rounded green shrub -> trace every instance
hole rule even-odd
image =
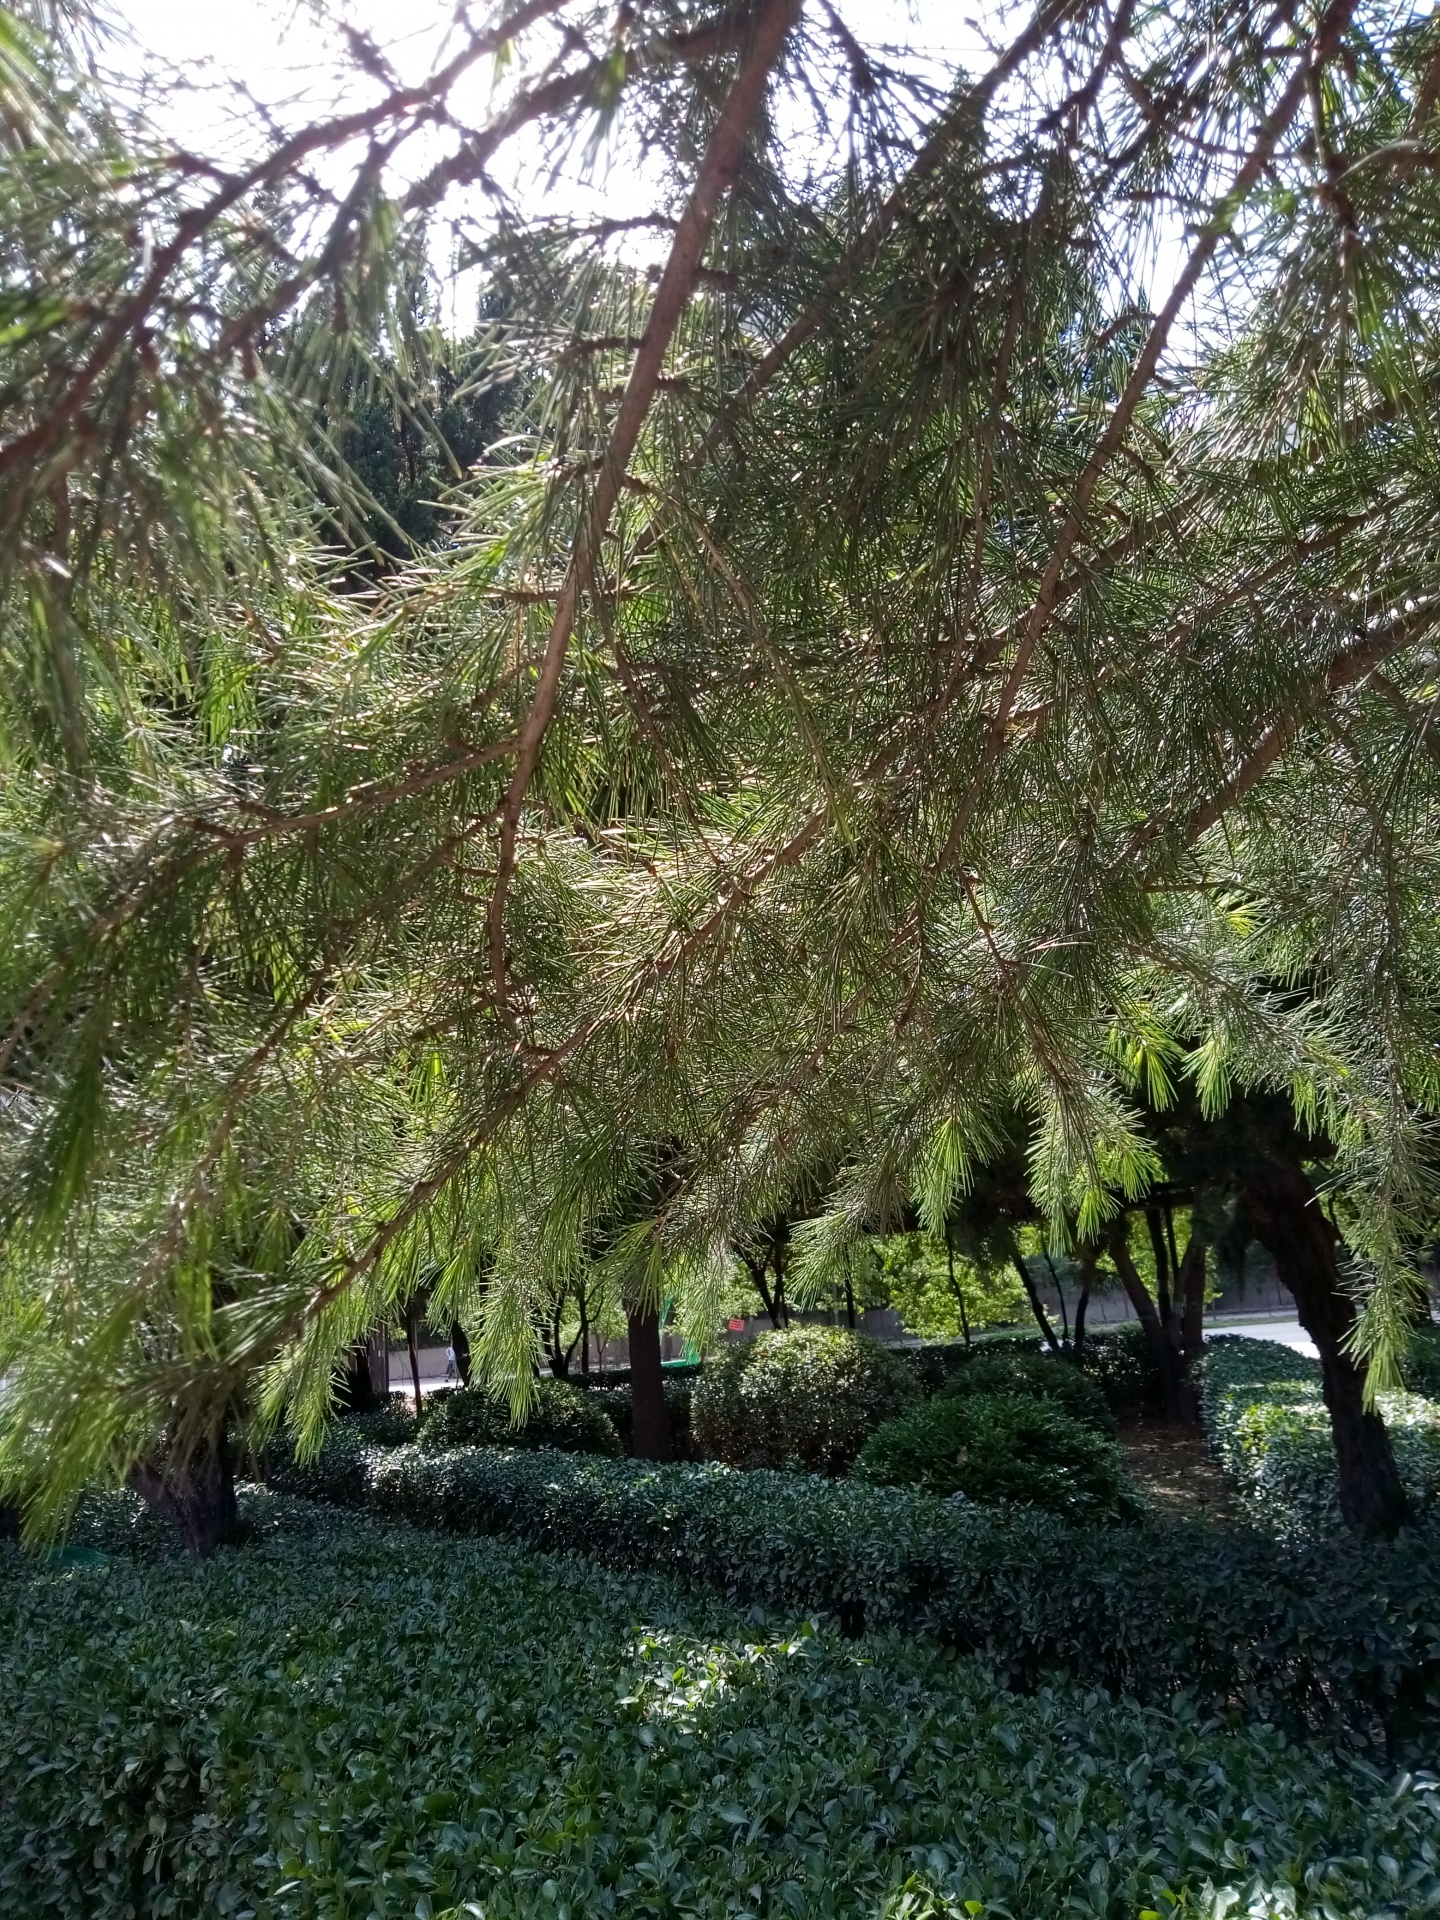
[[[475,1387],[433,1394],[427,1402],[417,1437],[418,1447],[429,1452],[468,1446],[512,1447],[530,1449],[550,1448],[573,1453],[588,1453],[619,1457],[624,1449],[603,1407],[583,1391],[549,1377],[536,1380],[536,1397],[524,1426],[513,1427],[508,1406]]]
[[[340,1424],[347,1435],[361,1439],[368,1445],[391,1447],[414,1443],[417,1436],[417,1420],[412,1408],[391,1405],[369,1412],[342,1415]]]
[[[1100,1384],[1071,1363],[1039,1352],[1012,1351],[980,1354],[955,1368],[937,1392],[943,1398],[977,1395],[1020,1395],[1049,1403],[1083,1425],[1113,1438],[1117,1427]]]
[[[959,1494],[984,1504],[1012,1501],[1076,1519],[1121,1516],[1133,1511],[1136,1503],[1125,1476],[1121,1455],[1115,1444],[1067,1415],[1051,1402],[1021,1394],[974,1394],[933,1398],[875,1431],[856,1462],[855,1477],[875,1483],[915,1486],[940,1496]]]
[[[699,1377],[692,1398],[692,1428],[698,1453],[743,1468],[791,1468],[835,1475],[847,1471],[870,1433],[915,1400],[918,1389],[912,1373],[899,1357],[875,1341],[842,1328],[809,1326],[768,1333],[728,1350]]]

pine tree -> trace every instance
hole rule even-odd
[[[792,1297],[836,1281],[857,1238],[911,1208],[937,1233],[1020,1114],[1031,1199],[1054,1239],[1089,1245],[1162,1171],[1142,1110],[1183,1080],[1212,1115],[1242,1090],[1274,1094],[1334,1146],[1330,1182],[1367,1298],[1349,1341],[1363,1393],[1392,1375],[1418,1284],[1409,1250],[1431,1224],[1436,1032],[1434,317],[1440,45],[1424,12],[1045,4],[987,71],[938,94],[802,0],[604,9],[547,0],[475,29],[425,88],[376,79],[379,104],[282,141],[241,175],[166,156],[107,102],[62,31],[9,31],[1,189],[11,303],[0,421],[6,959],[4,1485],[54,1516],[79,1485],[254,1418],[318,1435],[344,1353],[418,1289],[473,1331],[476,1375],[527,1406],[542,1302],[565,1275],[606,1272],[641,1319],[670,1291],[704,1338],[739,1238],[816,1184],[826,1193],[791,1266]],[[456,483],[446,543],[356,594],[339,592],[306,506],[318,398],[402,313],[435,208],[474,189],[517,126],[582,145],[595,119],[666,158],[669,195],[628,237],[486,210],[483,256],[510,276],[501,345],[527,378],[511,463]],[[394,186],[394,159],[474,64],[515,43],[508,90],[424,177]],[[368,142],[347,190],[315,209],[310,160]],[[268,366],[259,350],[295,314],[307,352]]]

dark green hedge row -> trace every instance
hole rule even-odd
[[[1252,1523],[1277,1537],[1335,1534],[1341,1527],[1334,1447],[1318,1361],[1280,1343],[1239,1336],[1219,1336],[1208,1341],[1200,1372],[1202,1417],[1209,1440],[1239,1506]],[[1420,1393],[1381,1394],[1378,1402],[1413,1510],[1424,1516],[1440,1507],[1440,1407]]]
[[[1277,1730],[1046,1687],[1023,1699],[929,1641],[895,1636],[851,1647],[831,1631],[740,1618],[715,1599],[486,1541],[432,1537],[244,1489],[245,1544],[205,1562],[134,1555],[165,1538],[120,1498],[90,1516],[111,1560],[74,1566],[0,1546],[0,1907],[5,1920],[712,1920],[968,1920],[1083,1919],[1415,1920],[1440,1915],[1440,1795],[1433,1780],[1389,1778],[1338,1742],[1288,1742]]]
[[[900,1490],[765,1471],[669,1466],[551,1454],[472,1450],[442,1454],[368,1449],[340,1433],[313,1463],[278,1468],[272,1483],[292,1492],[446,1530],[496,1535],[554,1551],[578,1551],[615,1570],[663,1572],[741,1603],[838,1618],[848,1631],[895,1628],[922,1632],[991,1660],[1009,1684],[1028,1689],[1055,1675],[1156,1702],[1184,1692],[1214,1704],[1232,1701],[1312,1730],[1345,1724],[1364,1734],[1380,1723],[1401,1748],[1433,1743],[1440,1724],[1440,1535],[1427,1531],[1382,1548],[1345,1540],[1281,1549],[1260,1536],[1172,1526],[1081,1529],[1025,1511],[990,1512]]]

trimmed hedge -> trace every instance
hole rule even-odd
[[[922,1631],[992,1662],[1005,1683],[1026,1689],[1059,1677],[1162,1703],[1180,1692],[1315,1730],[1345,1725],[1363,1737],[1383,1723],[1398,1751],[1432,1747],[1440,1725],[1440,1535],[1412,1532],[1393,1545],[1368,1546],[1351,1538],[1279,1548],[1269,1539],[1175,1524],[1081,1530],[1040,1514],[953,1506],[919,1493],[792,1474],[474,1450],[443,1454],[367,1449],[337,1433],[314,1462],[282,1468],[272,1478],[285,1490],[449,1531],[498,1535],[552,1551],[579,1551],[614,1570],[662,1572],[740,1603],[837,1618],[849,1629]]]
[[[951,1389],[879,1428],[866,1443],[855,1465],[854,1478],[872,1483],[918,1487],[940,1497],[960,1495],[983,1504],[1015,1503],[1080,1520],[1138,1516],[1138,1503],[1131,1493],[1118,1447],[1044,1397],[1022,1393],[958,1393]]]
[[[825,1630],[741,1620],[714,1600],[481,1541],[433,1539],[243,1490],[247,1544],[202,1565],[178,1558],[63,1567],[0,1547],[0,1912],[21,1920],[443,1920],[641,1920],[641,1916],[920,1920],[983,1915],[1282,1920],[1414,1920],[1440,1912],[1440,1798],[1433,1781],[1389,1778],[1332,1743],[1291,1743],[1270,1726],[1208,1724],[1188,1706],[1153,1711],[1074,1688],[1017,1698],[985,1670],[922,1641],[879,1638],[856,1650]]]
[[[535,1399],[524,1425],[513,1427],[508,1406],[477,1387],[430,1395],[419,1425],[416,1443],[424,1451],[440,1451],[459,1446],[492,1446],[620,1456],[622,1448],[613,1423],[594,1397],[553,1378],[541,1377],[535,1383]]]
[[[954,1369],[936,1396],[943,1399],[971,1395],[1018,1395],[1051,1404],[1069,1418],[1110,1439],[1117,1433],[1116,1422],[1098,1382],[1072,1363],[1046,1354],[1021,1350],[977,1356]]]
[[[1138,1322],[1128,1322],[1088,1330],[1077,1371],[1098,1386],[1113,1414],[1123,1419],[1163,1410],[1163,1384]],[[901,1351],[925,1393],[941,1391],[947,1382],[976,1361],[1021,1357],[1057,1360],[1036,1331],[1018,1330],[977,1335],[968,1349],[962,1341],[934,1342]]]
[[[795,1468],[831,1475],[847,1472],[871,1431],[913,1402],[918,1391],[912,1372],[894,1352],[866,1337],[836,1326],[799,1326],[780,1332],[769,1332],[727,1350],[701,1373],[693,1397],[692,1428],[700,1455],[742,1468]]]
[[[1407,1390],[1440,1401],[1440,1326],[1431,1324],[1414,1330],[1410,1348],[1402,1368]]]
[[[1217,1336],[1208,1340],[1200,1371],[1202,1417],[1210,1444],[1243,1512],[1253,1522],[1280,1537],[1333,1534],[1341,1528],[1334,1451],[1319,1362],[1280,1343],[1235,1336]],[[1379,1400],[1402,1479],[1416,1512],[1423,1515],[1440,1499],[1440,1406],[1418,1394],[1383,1394]]]

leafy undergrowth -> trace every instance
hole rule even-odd
[[[1384,1738],[1393,1756],[1433,1760],[1440,1710],[1440,1531],[1419,1529],[1390,1544],[1344,1539],[1298,1540],[1282,1548],[1264,1532],[1157,1524],[1082,1526],[1023,1506],[992,1507],[804,1473],[645,1463],[539,1451],[463,1448],[444,1453],[370,1447],[341,1426],[310,1462],[272,1457],[269,1483],[280,1491],[443,1532],[498,1537],[547,1551],[576,1551],[620,1575],[661,1574],[739,1606],[834,1619],[851,1631],[902,1629],[985,1659],[1012,1687],[1078,1682],[1163,1705],[1179,1690],[1218,1707],[1241,1701],[1257,1716],[1309,1731]]]
[[[251,1493],[248,1544],[203,1565],[158,1556],[143,1521],[127,1543],[119,1504],[87,1536],[124,1551],[104,1562],[25,1562],[13,1547],[0,1557],[0,1911],[19,1916],[417,1916],[816,1916],[820,1917],[1245,1915],[1356,1920],[1440,1913],[1440,1789],[1426,1778],[1389,1779],[1332,1743],[1296,1745],[1254,1720],[1228,1728],[1071,1689],[1012,1696],[983,1668],[911,1639],[849,1641],[795,1622],[780,1628],[652,1580],[627,1580],[494,1541],[442,1538]]]

